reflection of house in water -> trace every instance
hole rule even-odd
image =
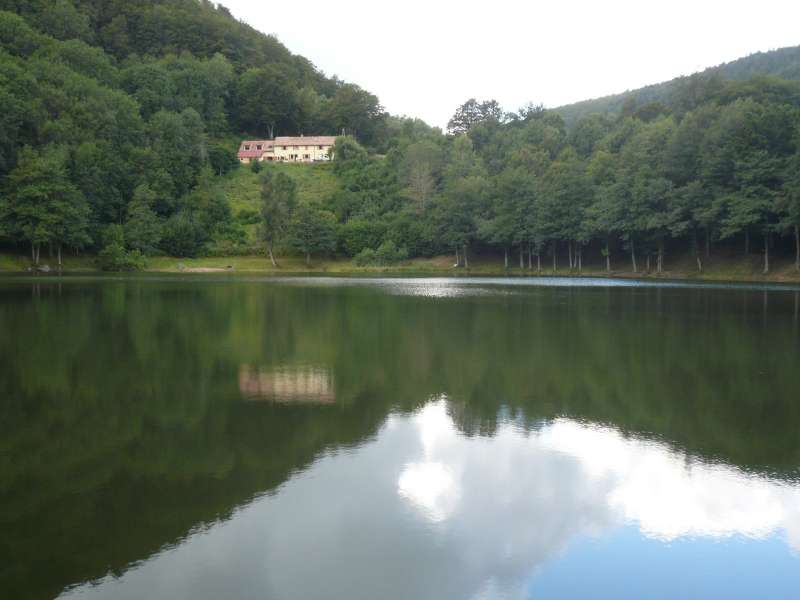
[[[243,365],[239,369],[239,386],[241,394],[249,399],[279,402],[316,403],[327,404],[335,402],[335,393],[333,375],[328,369],[311,366],[287,366],[267,368]]]

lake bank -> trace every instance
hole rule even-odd
[[[601,264],[588,264],[579,271],[564,266],[555,270],[543,263],[541,271],[511,265],[506,269],[497,257],[478,257],[471,261],[469,268],[453,267],[453,258],[449,256],[412,259],[392,266],[359,266],[349,259],[314,259],[309,267],[301,256],[278,259],[278,267],[273,267],[267,257],[255,256],[203,257],[199,258],[149,257],[144,272],[197,274],[206,273],[239,273],[273,275],[357,275],[369,276],[392,275],[430,276],[552,277],[601,277],[631,279],[666,280],[725,281],[763,283],[800,283],[800,274],[789,260],[775,260],[771,272],[765,275],[760,270],[760,256],[753,255],[746,258],[719,257],[708,260],[703,272],[697,272],[693,257],[681,257],[668,263],[663,273],[619,269],[607,272]],[[100,272],[94,257],[88,256],[64,257],[62,273],[89,273]],[[31,265],[28,256],[0,253],[0,273],[18,273],[26,271]],[[42,259],[42,265],[48,265],[51,274],[58,270],[52,261]]]

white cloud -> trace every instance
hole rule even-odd
[[[435,125],[444,126],[456,107],[469,97],[496,98],[510,111],[531,100],[553,106],[631,89],[693,72],[755,52],[800,43],[796,25],[800,18],[800,4],[794,0],[741,0],[715,1],[677,0],[665,5],[632,0],[539,2],[448,0],[437,2],[414,0],[393,4],[358,0],[286,2],[253,2],[249,0],[228,0],[224,3],[237,16],[263,32],[276,34],[293,52],[304,55],[328,73],[355,82],[377,94],[392,113],[418,116]]]

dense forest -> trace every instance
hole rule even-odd
[[[689,89],[701,85],[709,80],[733,80],[742,81],[761,75],[769,75],[783,79],[800,81],[800,46],[793,46],[765,52],[760,52],[706,69],[698,73],[604,97],[584,100],[554,109],[565,119],[568,129],[583,117],[597,113],[616,117],[622,112],[626,102],[632,102],[640,105],[652,102],[657,102],[669,106],[675,102],[680,102]]]
[[[562,115],[532,104],[510,113],[493,101],[469,100],[457,109],[445,133],[418,120],[388,116],[375,96],[353,84],[328,77],[276,41],[235,20],[223,6],[191,0],[15,2],[0,0],[0,235],[8,246],[28,248],[36,264],[42,248],[60,258],[62,250],[95,252],[105,269],[138,268],[151,253],[181,256],[233,253],[268,253],[272,260],[284,253],[350,256],[359,264],[386,264],[412,257],[454,253],[455,264],[468,267],[475,254],[495,253],[525,269],[581,270],[587,252],[613,270],[624,252],[626,269],[662,271],[669,252],[692,253],[701,271],[715,243],[763,254],[764,272],[774,251],[795,256],[800,270],[800,83],[764,75],[729,81],[717,73],[686,78],[663,103],[627,100],[616,115],[587,114],[568,127]],[[331,168],[339,185],[329,196],[309,203],[298,198],[292,176],[267,165],[239,166],[234,154],[239,138],[304,133],[338,133],[334,164],[296,168]],[[245,168],[260,171],[260,214],[234,213],[223,191],[229,172]],[[258,240],[247,239],[246,226],[258,222]],[[792,54],[782,58],[782,73],[791,73]]]
[[[357,86],[323,75],[305,58],[291,54],[281,43],[235,20],[224,7],[193,0],[146,0],[138,2],[95,0],[0,0],[0,177],[3,181],[0,204],[0,238],[30,245],[33,259],[37,263],[41,247],[104,250],[116,265],[156,250],[179,255],[198,252],[216,240],[241,236],[211,181],[236,165],[234,135],[260,136],[322,131],[353,134],[370,149],[380,149],[387,136],[388,119],[375,96]]]

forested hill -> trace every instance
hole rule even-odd
[[[75,75],[93,80],[95,84],[125,93],[140,105],[140,116],[145,122],[159,110],[180,111],[193,108],[202,118],[208,133],[246,132],[255,135],[285,135],[314,131],[355,133],[367,145],[380,144],[384,113],[376,97],[358,87],[324,75],[308,59],[293,54],[274,37],[266,35],[235,19],[224,6],[200,0],[0,0],[0,36],[4,63],[22,65],[22,60],[35,81]],[[36,117],[54,118],[53,112]],[[46,71],[41,62],[51,63]]]
[[[628,102],[617,116],[591,114],[568,128],[560,114],[531,104],[511,114],[494,101],[469,100],[456,109],[447,134],[418,120],[389,117],[375,96],[356,85],[330,78],[274,40],[237,21],[224,7],[200,0],[0,0],[0,249],[26,255],[38,266],[41,251],[51,266],[66,252],[91,254],[104,269],[139,269],[150,256],[192,257],[256,254],[348,257],[365,266],[453,252],[456,264],[468,268],[473,257],[518,255],[520,267],[582,270],[585,259],[610,271],[624,258],[634,272],[653,263],[657,272],[668,271],[673,255],[692,255],[699,271],[715,260],[714,250],[738,251],[747,261],[758,245],[765,273],[775,259],[800,271],[800,82],[768,75],[733,81],[717,74],[691,77],[676,83],[667,102]],[[340,132],[331,165],[239,165],[235,152],[241,137]],[[797,53],[763,55],[762,62],[778,56],[785,77],[797,76],[787,66]],[[318,193],[304,193],[302,177],[319,179]]]
[[[36,263],[39,247],[85,249],[135,247],[146,253],[158,251],[173,253],[195,252],[215,240],[240,240],[241,234],[230,223],[230,212],[212,180],[238,165],[234,151],[242,136],[262,137],[306,133],[347,133],[372,151],[383,151],[390,121],[376,96],[358,86],[321,73],[307,58],[293,54],[275,38],[263,34],[234,18],[224,6],[201,0],[0,0],[0,245],[30,245]],[[122,225],[134,222],[143,227],[129,227],[129,239],[123,240]]]
[[[596,113],[614,116],[621,114],[625,110],[627,102],[629,111],[651,103],[659,103],[670,108],[678,107],[692,97],[700,94],[699,89],[719,86],[722,80],[742,81],[758,76],[772,76],[783,79],[800,81],[800,46],[793,46],[766,52],[760,52],[706,69],[693,75],[679,77],[666,82],[651,85],[638,89],[599,98],[586,100],[556,108],[569,128],[585,116]]]

